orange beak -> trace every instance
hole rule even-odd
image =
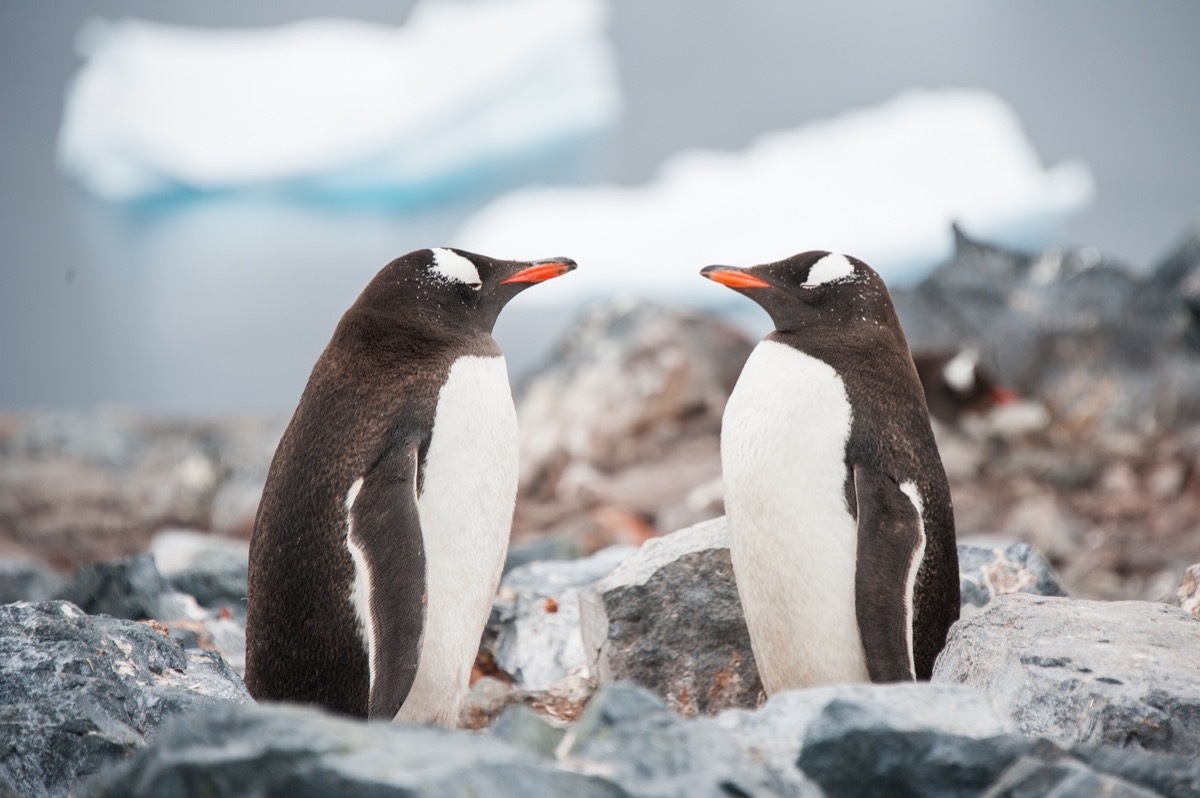
[[[701,275],[713,281],[731,288],[754,288],[771,287],[770,283],[755,276],[739,270],[720,266],[710,266],[701,270]]]
[[[539,283],[562,275],[577,268],[575,262],[565,258],[546,261],[539,261],[501,281],[501,284],[516,283]]]

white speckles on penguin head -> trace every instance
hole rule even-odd
[[[431,250],[433,258],[430,272],[444,281],[460,283],[471,287],[477,290],[483,286],[477,267],[467,258],[449,249],[441,248],[436,248]]]

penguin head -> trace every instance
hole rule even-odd
[[[755,301],[769,313],[777,329],[782,332],[801,329],[822,323],[890,322],[896,315],[883,281],[874,270],[857,258],[826,251],[808,251],[777,262],[742,268],[720,265],[708,266],[700,271],[702,276],[733,289]]]
[[[574,270],[576,263],[567,257],[532,261],[506,261],[456,249],[435,248],[414,251],[391,262],[380,272],[359,298],[359,304],[388,315],[407,315],[450,324],[463,329],[490,333],[500,312],[509,301],[524,289]]]

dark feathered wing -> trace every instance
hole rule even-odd
[[[910,570],[920,565],[914,562],[924,548],[921,516],[913,501],[891,477],[868,466],[856,465],[854,469],[854,483],[857,500],[856,614],[870,677],[874,683],[914,680],[909,634],[913,599],[908,595]]]
[[[418,445],[416,439],[394,442],[367,474],[350,508],[350,541],[361,552],[369,574],[368,605],[372,632],[371,669],[373,673],[369,696],[368,715],[370,719],[393,719],[412,688],[419,660],[425,617],[425,555],[417,503]]]

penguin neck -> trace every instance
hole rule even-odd
[[[343,317],[334,339],[343,347],[370,352],[387,360],[391,355],[405,362],[440,356],[439,353],[454,350],[487,356],[501,354],[499,346],[492,337],[490,328],[484,329],[475,324],[465,324],[460,317],[457,323],[436,313],[423,312],[419,309],[412,312],[400,313],[361,309],[356,311],[352,310]]]

